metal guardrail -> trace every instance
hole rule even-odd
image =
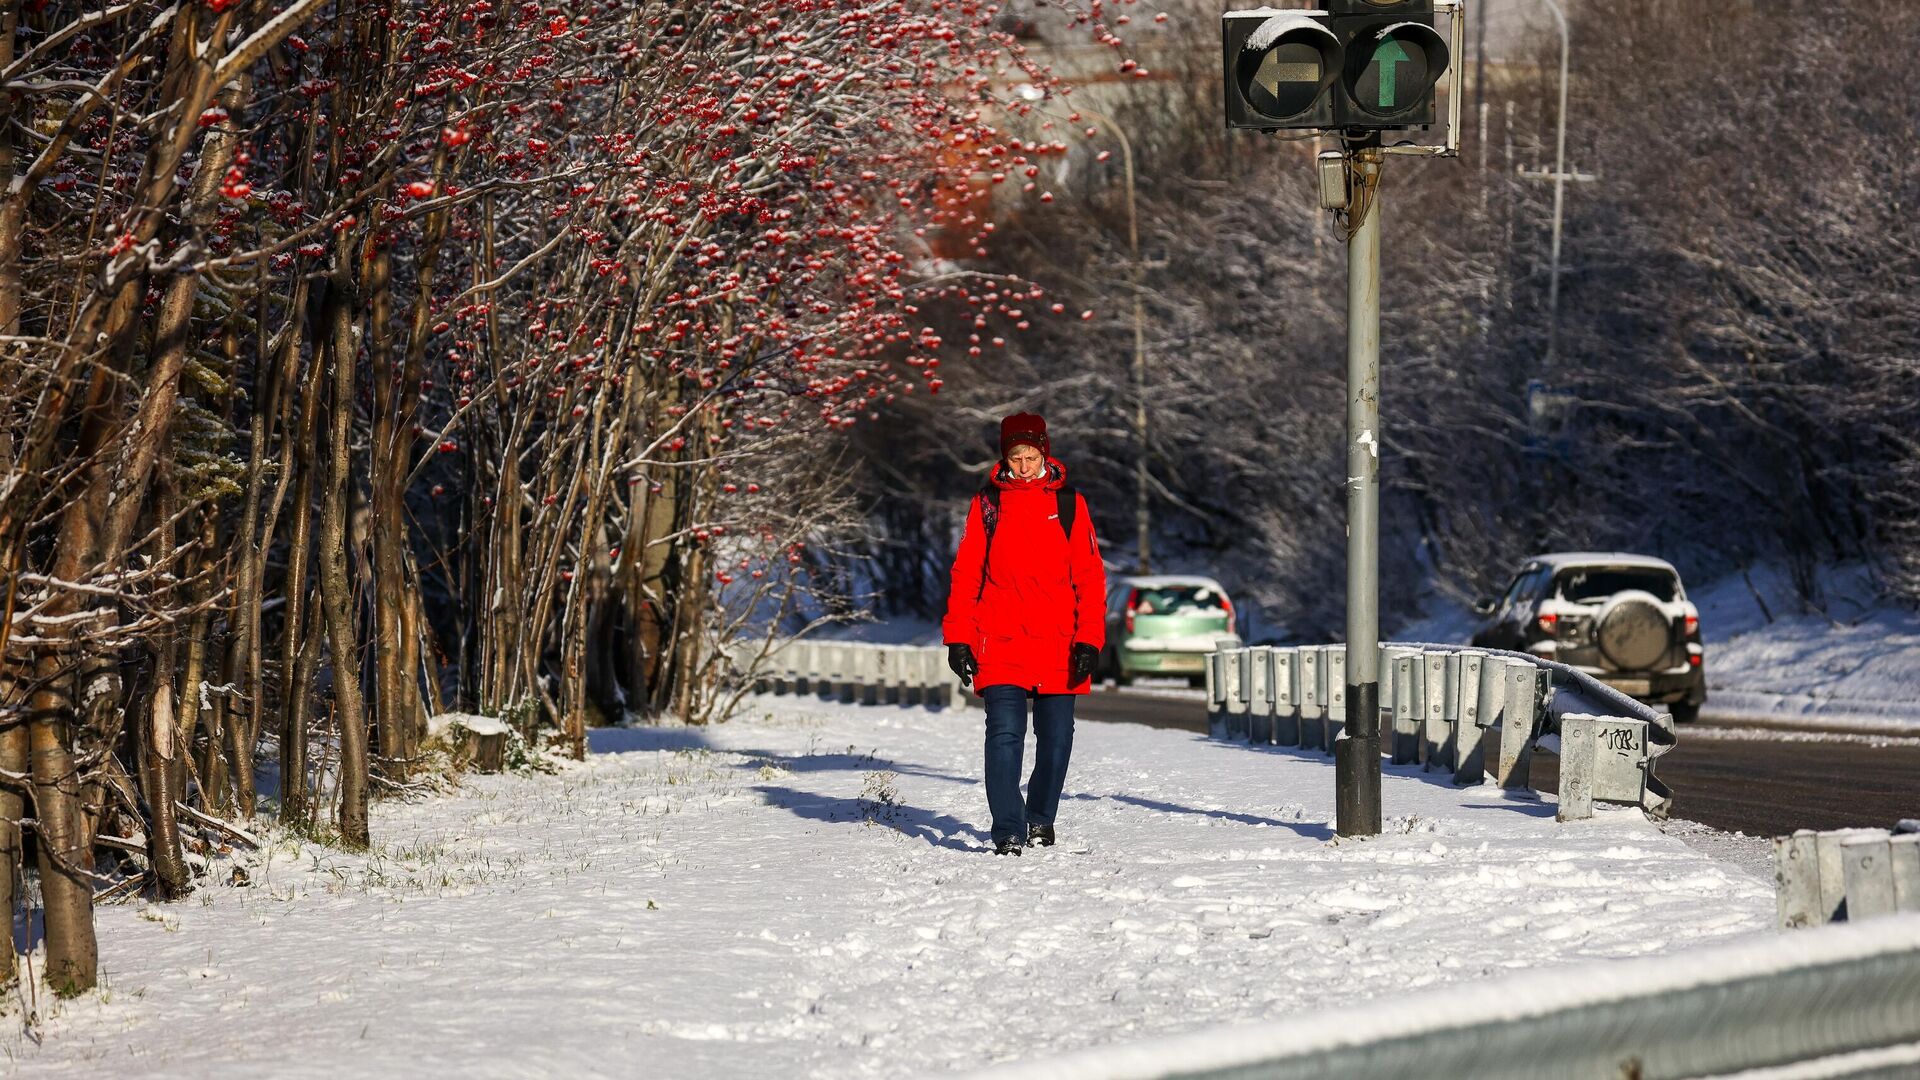
[[[1826,927],[1800,934],[1766,937],[1646,959],[1605,961],[1429,990],[1384,1000],[1097,1049],[985,1071],[981,1080],[1401,1080],[1408,1077],[1472,1077],[1476,1080],[1571,1078],[1658,1080],[1717,1077],[1746,1070],[1803,1066],[1793,1077],[1911,1077],[1920,1054],[1907,1053],[1920,1039],[1920,916],[1900,916],[1866,925]]]
[[[1629,802],[1664,816],[1672,795],[1654,776],[1652,759],[1673,745],[1671,720],[1575,669],[1526,654],[1452,646],[1390,643],[1380,645],[1382,727],[1393,763],[1450,770],[1459,784],[1483,783],[1488,773],[1505,788],[1526,788],[1535,748],[1561,753],[1561,818],[1589,817],[1593,800]],[[1346,722],[1345,645],[1221,649],[1209,654],[1206,678],[1211,735],[1332,752]],[[728,649],[728,664],[736,678],[751,678],[757,692],[809,694],[847,703],[953,705],[976,700],[946,666],[945,648],[789,639]]]
[[[1773,839],[1779,924],[1784,928],[1810,927],[1837,921],[1850,922],[1900,913],[1920,913],[1920,832],[1892,833],[1884,829],[1847,829],[1821,832],[1805,830]]]
[[[945,646],[911,646],[789,639],[761,645],[736,645],[728,650],[728,663],[736,678],[751,678],[758,693],[813,695],[851,704],[911,704],[948,707],[960,701],[964,690],[948,666]]]
[[[1523,653],[1431,644],[1383,643],[1379,658],[1382,747],[1394,763],[1448,770],[1462,786],[1492,780],[1509,790],[1528,787],[1532,754],[1538,748],[1560,755],[1561,819],[1589,817],[1594,800],[1632,803],[1663,817],[1671,806],[1671,791],[1654,776],[1654,759],[1674,744],[1671,719],[1570,667]],[[1210,733],[1215,736],[1331,752],[1346,724],[1345,645],[1221,649],[1210,655],[1206,674]]]

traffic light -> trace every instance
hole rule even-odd
[[[1430,126],[1436,119],[1434,88],[1450,62],[1446,41],[1436,29],[1434,0],[1326,0],[1327,10],[1277,11],[1271,8],[1228,12],[1222,17],[1227,127],[1261,130],[1316,129],[1391,130]]]

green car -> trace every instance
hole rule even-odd
[[[1219,647],[1231,648],[1238,645],[1232,602],[1223,587],[1213,579],[1195,576],[1156,575],[1119,578],[1112,583],[1106,610],[1107,645],[1102,658],[1102,674],[1125,687],[1141,676],[1185,678],[1193,687],[1203,685],[1207,655]]]

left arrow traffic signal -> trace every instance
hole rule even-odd
[[[1226,74],[1226,106],[1229,127],[1262,129],[1330,127],[1334,118],[1326,91],[1341,74],[1342,44],[1321,15],[1261,12],[1227,12],[1223,18],[1223,49]]]

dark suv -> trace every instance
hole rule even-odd
[[[1575,667],[1644,702],[1667,704],[1676,722],[1693,722],[1705,700],[1704,652],[1696,607],[1687,599],[1678,572],[1666,561],[1641,555],[1585,552],[1540,555],[1526,561],[1499,600],[1480,600],[1474,611],[1490,619],[1471,638],[1475,646],[1528,652]]]

